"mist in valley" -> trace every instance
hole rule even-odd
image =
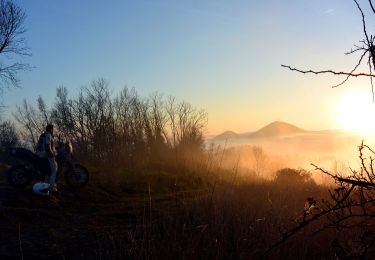
[[[304,130],[288,123],[282,122],[274,122],[257,131],[250,133],[239,134],[229,131],[227,131],[220,135],[208,138],[205,141],[206,146],[213,151],[216,149],[217,153],[222,153],[222,158],[221,166],[226,169],[235,169],[241,175],[249,177],[257,177],[269,180],[273,179],[278,169],[289,168],[302,169],[311,172],[313,179],[319,184],[327,184],[327,180],[328,176],[316,170],[312,164],[323,168],[329,171],[345,175],[349,175],[352,169],[357,169],[361,167],[358,148],[363,142],[370,146],[373,144],[374,138],[365,138],[358,134],[352,132],[341,130],[330,130],[312,131]],[[298,130],[292,132],[290,128]]]

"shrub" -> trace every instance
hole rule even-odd
[[[274,181],[281,184],[288,185],[286,184],[292,185],[311,184],[315,184],[314,180],[312,178],[310,173],[302,169],[283,168],[277,171],[275,177]]]

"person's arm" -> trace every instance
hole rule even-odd
[[[49,133],[47,136],[46,134],[45,150],[47,154],[47,157],[54,157],[55,155],[53,150],[52,149],[52,137]]]

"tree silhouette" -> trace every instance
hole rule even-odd
[[[266,166],[268,159],[266,154],[261,146],[253,146],[251,150],[254,164],[253,169],[256,175],[259,177],[266,167]]]
[[[37,100],[37,106],[30,104],[25,100],[17,109],[14,116],[20,127],[20,133],[24,141],[35,148],[38,136],[43,132],[46,124],[52,122],[56,125],[61,139],[70,140],[75,148],[75,154],[81,158],[97,165],[123,166],[133,169],[146,166],[160,169],[160,167],[174,167],[199,164],[204,152],[204,140],[203,136],[207,121],[207,115],[205,111],[196,108],[186,102],[177,102],[173,97],[165,98],[161,95],[156,93],[146,98],[140,97],[135,89],[129,89],[125,87],[115,96],[107,80],[100,78],[93,81],[87,86],[82,88],[77,97],[69,97],[67,89],[63,87],[58,87],[54,104],[47,106],[41,96]]]
[[[1,90],[8,86],[19,87],[20,81],[18,77],[18,72],[21,71],[31,69],[28,64],[15,60],[21,57],[30,55],[29,50],[26,44],[26,40],[24,37],[26,30],[24,26],[26,15],[22,8],[9,0],[0,0],[0,57],[2,58],[0,61],[0,70]]]

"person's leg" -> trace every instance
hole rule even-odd
[[[57,173],[57,164],[54,158],[48,158],[50,166],[50,169],[51,175],[46,177],[49,177],[47,178],[46,179],[50,185],[50,190],[52,190],[55,186],[56,177]]]
[[[45,181],[43,182],[48,183],[50,182],[51,170],[51,165],[48,159],[49,158],[43,158],[43,171],[45,175]]]

